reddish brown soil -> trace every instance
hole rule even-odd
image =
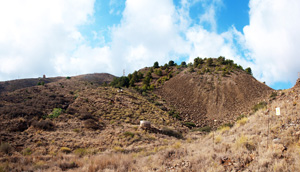
[[[180,112],[182,118],[186,121],[194,122],[198,126],[207,126],[205,125],[214,126],[214,119],[217,119],[216,125],[232,122],[236,119],[236,117],[242,114],[246,115],[250,112],[252,107],[259,102],[263,101],[268,98],[273,89],[258,81],[250,75],[239,69],[224,77],[217,73],[209,74],[208,73],[201,75],[196,73],[182,72],[169,80],[159,89],[155,92],[159,95],[178,111]]]

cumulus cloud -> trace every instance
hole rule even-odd
[[[300,15],[299,7],[300,3],[296,0],[287,1],[277,0],[250,0],[249,25],[243,28],[243,33],[236,30],[234,26],[222,33],[217,33],[217,13],[223,6],[222,0],[181,0],[180,6],[175,6],[172,0],[126,0],[120,23],[109,28],[111,41],[107,43],[102,32],[91,31],[94,39],[100,42],[91,48],[88,41],[79,31],[79,26],[94,23],[94,6],[95,0],[80,0],[76,1],[68,0],[56,0],[48,1],[30,0],[26,1],[12,0],[0,2],[0,80],[14,79],[18,77],[37,77],[43,74],[55,76],[60,75],[71,75],[96,72],[108,72],[120,76],[125,68],[127,74],[146,66],[151,66],[155,60],[162,64],[171,60],[177,60],[181,57],[188,57],[187,61],[192,61],[196,57],[217,57],[221,55],[234,60],[244,67],[251,66],[257,78],[270,84],[281,81],[286,82],[291,82],[295,81],[300,63],[297,59],[300,49],[298,48],[300,37],[300,24],[296,22]],[[195,22],[190,17],[189,11],[192,6],[200,3],[204,8],[199,13],[199,22]],[[118,0],[110,0],[111,9],[116,12],[120,3],[125,2]]]
[[[184,40],[180,35],[180,26],[178,22],[177,12],[172,1],[168,0],[163,1],[159,0],[127,0],[125,9],[123,13],[123,17],[120,24],[112,29],[112,44],[111,42],[112,57],[117,71],[114,73],[120,73],[123,68],[127,68],[131,72],[146,66],[153,65],[154,61],[159,61],[160,63],[164,63],[171,59],[176,60],[181,53],[187,53],[187,47]]]
[[[244,27],[244,33],[246,44],[250,51],[250,55],[255,63],[253,67],[255,76],[264,81],[270,84],[274,84],[276,82],[290,82],[294,83],[297,77],[297,73],[299,70],[300,63],[299,58],[300,51],[299,47],[300,43],[300,36],[299,32],[300,28],[300,23],[298,21],[300,17],[300,13],[299,9],[300,5],[300,1],[294,0],[287,1],[277,0],[251,0],[249,4],[250,10],[250,22],[248,26]]]
[[[47,74],[54,75],[58,74],[53,67],[53,59],[59,54],[73,51],[76,47],[84,41],[84,40],[77,28],[77,26],[90,22],[89,16],[92,16],[94,0],[80,0],[76,1],[68,0],[63,1],[59,0],[44,1],[36,0],[28,0],[26,1],[14,0],[8,1],[0,1],[0,19],[1,23],[0,32],[0,80],[14,79],[18,77],[33,77],[42,76],[42,74]]]

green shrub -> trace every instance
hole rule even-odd
[[[191,131],[195,131],[206,132],[210,132],[211,131],[211,127],[209,126],[205,126],[201,128],[195,128]]]
[[[206,61],[208,66],[212,66],[213,64],[213,59],[212,58],[208,58],[207,61]]]
[[[175,66],[175,64],[173,60],[170,60],[168,64],[170,66]]]
[[[192,122],[183,122],[182,124],[187,127],[191,129],[192,128],[197,126]]]
[[[228,127],[232,128],[234,124],[232,123],[226,123],[222,125],[218,128]]]
[[[179,132],[175,130],[165,127],[166,128],[164,128],[161,130],[162,134],[163,134],[174,137],[179,138],[179,139],[183,138],[182,134]]]
[[[174,118],[179,119],[177,120],[182,120],[182,119],[179,114],[178,112],[177,112],[173,109],[169,111],[168,110],[168,114]]]
[[[245,117],[247,117],[247,116],[242,114],[243,115],[239,115],[241,116],[237,117],[236,121],[237,119],[237,121]]]
[[[69,76],[67,76],[66,79],[71,79],[71,77]]]
[[[265,102],[261,102],[257,104],[253,107],[254,112],[258,111],[258,110],[263,108],[267,106],[267,103]]]
[[[162,76],[162,70],[160,69],[156,69],[155,72],[156,75],[161,76]]]
[[[67,147],[61,147],[60,151],[64,153],[71,153],[71,149]]]
[[[159,63],[156,61],[153,66],[153,68],[159,68]]]
[[[121,76],[123,77],[118,77],[114,78],[112,82],[111,81],[110,86],[115,87],[127,87],[129,86],[129,82],[130,82],[129,78],[125,76]]]
[[[275,99],[277,96],[277,92],[272,92],[270,96],[270,98]]]
[[[79,148],[77,149],[76,149],[72,152],[75,154],[81,157],[82,156],[86,155],[88,152],[85,148]]]
[[[22,152],[23,156],[27,156],[32,154],[32,150],[29,148],[25,148]]]
[[[187,67],[187,65],[185,61],[182,61],[180,66],[183,67]]]
[[[189,73],[195,72],[195,71],[193,67],[190,67],[188,71],[191,72]]]
[[[127,131],[123,133],[124,135],[124,136],[133,138],[135,134],[131,132]]]
[[[54,108],[52,112],[52,113],[49,114],[48,117],[49,118],[51,119],[56,118],[64,111],[60,108]]]
[[[245,69],[245,72],[251,75],[252,75],[252,71],[250,67],[249,67]]]

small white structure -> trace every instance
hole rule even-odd
[[[277,107],[276,110],[276,115],[278,115],[279,117],[280,113],[280,107]]]
[[[145,129],[150,129],[151,128],[151,124],[150,121],[140,121],[140,128]]]

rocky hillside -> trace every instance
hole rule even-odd
[[[256,104],[266,101],[272,93],[273,89],[255,79],[252,75],[251,68],[244,69],[232,61],[221,56],[217,59],[211,58],[199,58],[194,59],[194,63],[187,64],[183,61],[179,66],[172,61],[167,64],[160,66],[155,62],[153,67],[144,68],[128,76],[128,85],[137,89],[145,94],[152,91],[157,95],[156,104],[169,111],[171,115],[193,126],[202,127],[216,127],[225,124],[231,125],[239,115],[249,115]]]
[[[252,110],[255,105],[262,101],[266,101],[272,91],[272,89],[266,85],[258,81],[250,75],[241,70],[235,70],[223,77],[221,72],[216,72],[200,74],[196,73],[199,69],[194,72],[188,72],[187,68],[186,70],[172,78],[155,92],[164,99],[178,111],[179,111],[182,118],[186,121],[192,121],[198,126],[214,125],[214,119],[217,120],[216,125],[227,123],[232,123],[239,115],[248,115]]]

